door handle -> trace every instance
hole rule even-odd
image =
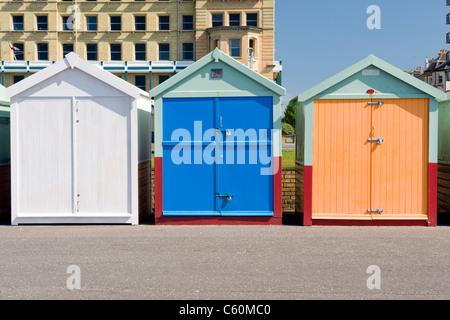
[[[232,195],[228,194],[216,194],[216,197],[221,198],[226,198],[228,202],[232,201]]]
[[[385,212],[384,211],[383,209],[379,209],[373,210],[368,209],[368,213],[377,213],[381,215]]]
[[[368,138],[368,142],[377,142],[379,146],[380,145],[384,142],[384,139],[382,138],[374,139]]]

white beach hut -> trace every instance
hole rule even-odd
[[[86,62],[74,53],[70,53],[62,60],[8,88],[7,96],[11,101],[11,219],[12,225],[25,224],[138,224],[140,219],[151,212],[151,100],[147,93],[108,72]]]

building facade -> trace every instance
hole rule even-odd
[[[418,78],[424,81],[430,85],[436,87],[442,91],[446,92],[450,91],[450,51],[446,50],[441,50],[439,54],[436,58],[432,59],[427,58],[423,72]]]
[[[446,22],[448,26],[450,23],[450,14],[449,12],[446,16]],[[446,35],[446,41],[449,45],[450,41],[450,33],[449,31]],[[450,0],[446,0],[446,5],[449,6],[450,6]]]
[[[175,73],[182,70],[217,47],[271,80],[281,81],[281,64],[275,60],[274,48],[275,30],[274,16],[275,6],[274,0],[223,1],[201,0],[196,1],[178,0],[134,0],[119,1],[115,0],[79,1],[53,0],[44,1],[32,0],[0,0],[0,52],[2,84],[7,87],[59,60],[66,54],[73,51],[82,58],[107,70],[147,91],[164,81]]]

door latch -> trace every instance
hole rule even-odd
[[[385,103],[386,102],[380,101],[375,101],[373,102],[368,102],[369,105],[383,106]]]
[[[384,139],[382,138],[374,139],[368,138],[368,142],[377,142],[379,146],[380,145],[384,142]]]
[[[372,210],[368,209],[368,213],[376,213],[381,215],[385,212],[384,211],[383,209],[378,209]]]
[[[232,195],[228,194],[216,194],[216,197],[221,198],[226,198],[228,202],[232,201]]]

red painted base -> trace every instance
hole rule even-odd
[[[160,218],[155,220],[155,225],[282,225],[282,218],[266,217],[184,217],[176,218],[170,217],[172,218]]]
[[[318,220],[313,220],[311,225],[316,226],[381,226],[433,226],[424,220]]]

